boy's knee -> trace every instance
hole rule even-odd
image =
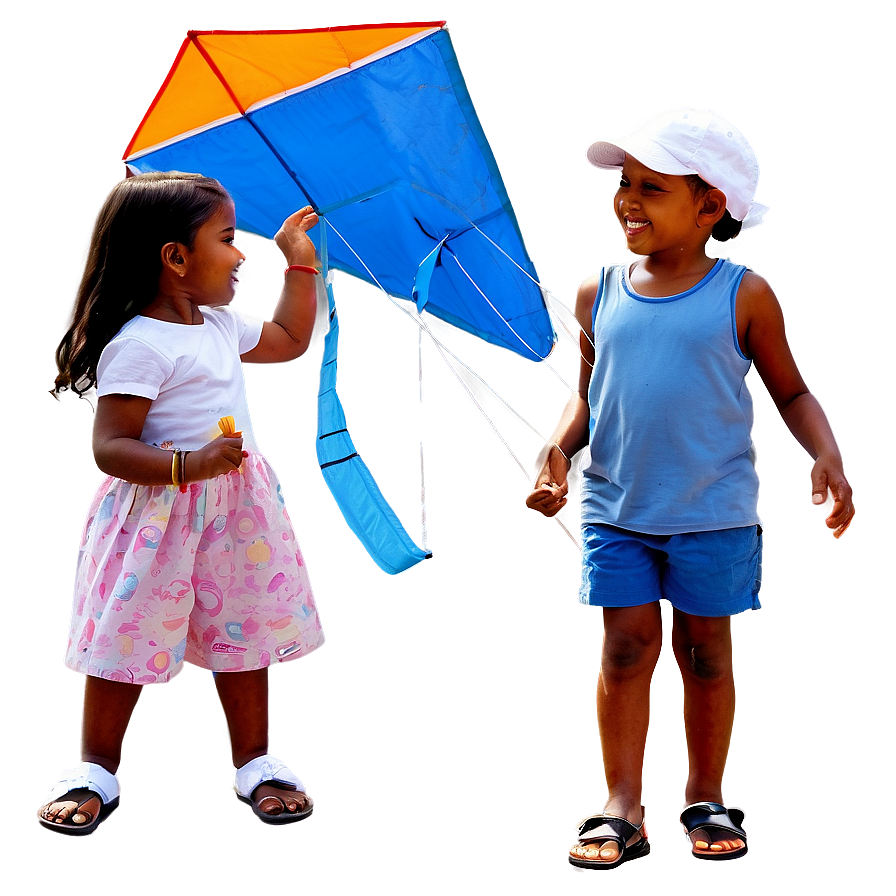
[[[673,650],[682,673],[688,673],[699,679],[707,681],[716,681],[730,678],[732,674],[732,649],[729,617],[696,617],[677,613],[672,634]]]
[[[649,633],[607,632],[604,638],[601,665],[602,674],[621,677],[626,677],[641,671],[646,667],[652,668],[658,659],[662,638]]]
[[[678,663],[683,673],[688,673],[699,679],[710,682],[723,680],[731,677],[733,672],[730,640],[726,638],[707,641],[695,641],[685,638],[673,638],[673,649]]]
[[[686,658],[688,671],[701,680],[709,682],[728,680],[732,674],[732,665],[730,655],[718,654],[710,650],[693,647]]]

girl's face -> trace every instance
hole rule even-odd
[[[690,247],[696,236],[697,242],[705,242],[703,233],[697,226],[697,216],[702,205],[702,199],[698,200],[684,176],[664,175],[647,168],[631,156],[626,155],[619,186],[614,199],[614,210],[623,228],[629,250],[640,255],[650,255],[672,249]]]
[[[238,267],[246,258],[234,245],[235,229],[235,211],[232,201],[221,205],[217,211],[202,224],[195,237],[193,248],[186,250],[186,272],[183,284],[194,304],[216,306],[229,304],[234,297]]]

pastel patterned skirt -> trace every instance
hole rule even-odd
[[[274,473],[261,454],[250,453],[238,471],[203,482],[188,483],[185,492],[174,486],[140,486],[110,477],[103,482],[91,506],[80,548],[66,666],[89,675],[140,685],[170,680],[185,661],[218,672],[248,671],[304,656],[320,646],[324,640],[306,569]]]

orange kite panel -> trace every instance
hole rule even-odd
[[[375,25],[302,31],[268,32],[190,32],[171,70],[125,153],[125,157],[244,111],[259,102],[298,89],[371,56],[385,52],[394,45],[442,26],[443,21],[400,25]]]
[[[240,111],[235,105],[224,86],[207,63],[193,42],[186,39],[167,78],[137,131],[127,153],[155,145],[219,119],[236,114]],[[185,102],[183,97],[191,97],[191,102]]]

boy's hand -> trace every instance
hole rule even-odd
[[[316,266],[316,251],[313,243],[307,235],[307,231],[316,225],[319,219],[311,206],[306,206],[289,216],[283,223],[280,229],[274,236],[274,241],[283,253],[289,265],[297,264],[311,266]]]
[[[812,469],[813,504],[820,505],[826,501],[829,491],[833,499],[833,507],[825,523],[833,532],[835,538],[840,538],[849,526],[856,512],[852,500],[852,490],[840,466],[824,458],[819,458]]]
[[[526,501],[527,507],[537,511],[550,518],[555,515],[567,504],[569,462],[555,445],[550,450],[544,464]]]

